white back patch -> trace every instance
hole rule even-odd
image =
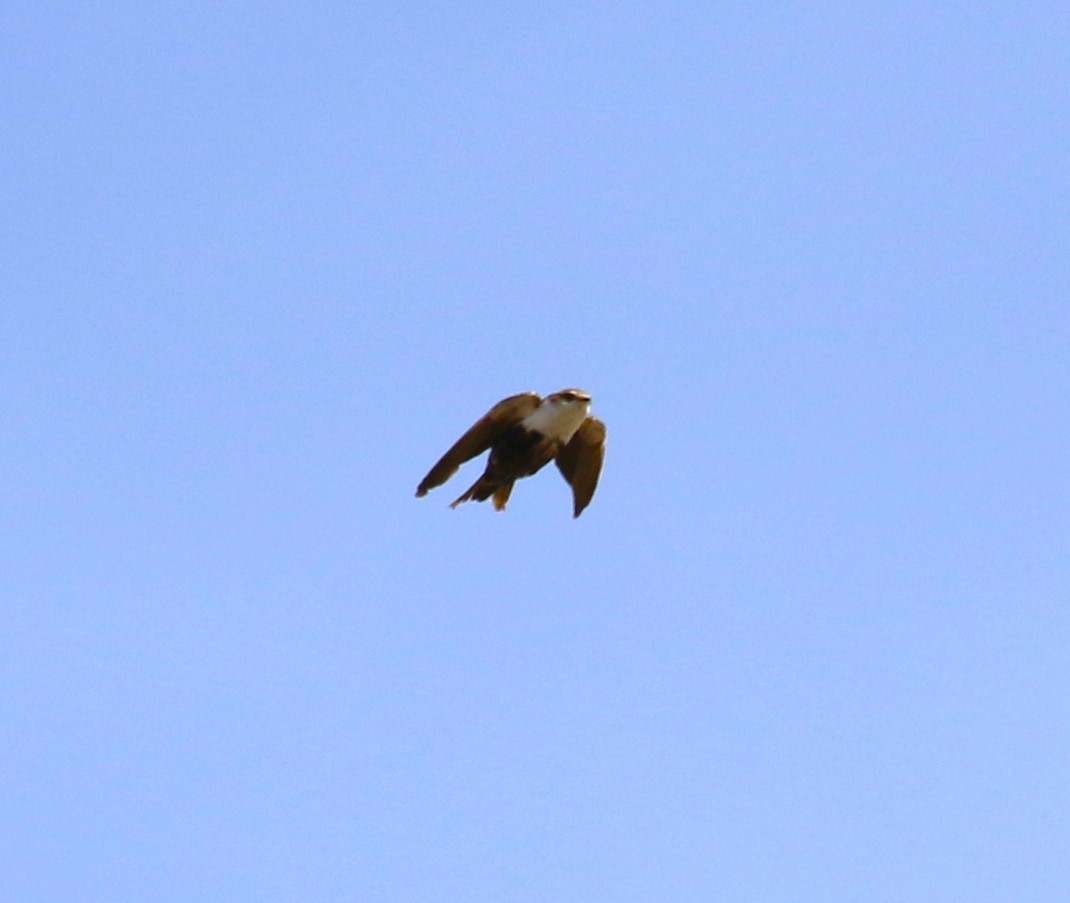
[[[557,402],[547,399],[542,402],[538,408],[521,421],[521,425],[528,429],[535,430],[563,444],[567,444],[588,415],[590,405],[587,401]]]

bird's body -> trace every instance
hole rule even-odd
[[[590,396],[581,390],[566,389],[543,398],[532,392],[508,397],[497,404],[452,446],[421,482],[416,493],[418,497],[449,479],[462,463],[489,449],[490,453],[485,470],[478,480],[450,506],[454,507],[468,500],[484,501],[490,498],[496,510],[503,510],[516,480],[534,474],[553,459],[573,490],[575,518],[589,503],[596,487],[604,454],[605,428],[601,421],[589,415]]]

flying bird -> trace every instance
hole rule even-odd
[[[430,490],[446,482],[464,462],[490,450],[485,470],[472,486],[451,504],[451,509],[469,500],[482,502],[490,498],[495,509],[504,510],[515,481],[534,474],[552,460],[572,488],[574,517],[578,517],[591,501],[602,469],[606,429],[602,421],[589,415],[591,396],[580,389],[565,389],[542,398],[533,391],[511,396],[497,403],[460,438],[431,469],[418,486],[415,496],[422,497]]]

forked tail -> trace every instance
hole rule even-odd
[[[504,509],[513,487],[513,481],[501,483],[491,481],[481,476],[470,488],[453,502],[449,507],[454,508],[463,503],[472,500],[482,502],[491,497],[494,509],[500,511]]]

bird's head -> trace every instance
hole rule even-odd
[[[547,395],[547,400],[556,405],[571,405],[578,404],[589,405],[591,400],[591,396],[583,390],[577,389],[566,389]]]
[[[565,389],[546,396],[537,410],[533,412],[523,421],[526,428],[537,431],[566,445],[578,428],[589,415],[590,397],[586,392],[578,389]]]

